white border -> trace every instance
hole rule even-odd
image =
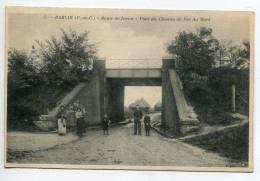
[[[129,180],[150,180],[174,180],[201,181],[208,180],[212,181],[223,180],[235,180],[237,181],[248,180],[252,181],[260,179],[260,140],[259,123],[260,113],[257,109],[260,103],[258,94],[259,90],[260,66],[257,60],[260,54],[258,50],[260,49],[259,45],[260,43],[258,33],[260,30],[258,20],[258,15],[260,8],[260,0],[216,0],[212,1],[204,0],[183,0],[179,1],[167,0],[141,0],[90,0],[92,1],[82,0],[73,1],[65,0],[43,0],[45,1],[37,0],[0,0],[0,48],[0,84],[2,87],[0,97],[1,104],[0,105],[0,144],[0,180],[8,181],[11,180],[35,180],[39,181],[44,180],[61,180],[65,181],[80,180]],[[205,10],[240,10],[255,11],[255,85],[254,97],[255,102],[254,121],[254,173],[234,173],[212,172],[191,172],[169,171],[123,171],[101,170],[81,170],[47,169],[14,169],[16,168],[8,169],[4,168],[4,86],[4,53],[5,37],[4,33],[5,27],[5,8],[6,5],[13,6],[24,6],[63,7],[109,8],[121,8],[144,9],[177,9],[186,10],[190,9]]]

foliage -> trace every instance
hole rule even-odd
[[[167,49],[169,53],[176,57],[177,65],[179,74],[182,81],[184,93],[189,102],[196,106],[209,107],[220,107],[226,111],[231,105],[231,86],[235,84],[237,89],[245,92],[246,90],[249,96],[249,72],[250,50],[250,43],[245,40],[242,46],[237,46],[233,45],[232,41],[222,40],[218,40],[212,35],[213,31],[209,28],[201,27],[196,33],[183,31],[178,34],[172,42],[168,45]]]
[[[86,81],[91,73],[93,59],[95,58],[96,50],[95,45],[89,42],[88,37],[88,31],[78,35],[75,31],[71,30],[68,33],[61,29],[62,34],[61,38],[52,37],[44,43],[37,41],[39,46],[38,49],[33,45],[30,53],[23,50],[10,49],[8,52],[8,96],[7,100],[8,109],[7,107],[8,126],[12,125],[35,116],[46,113],[47,108],[51,109],[55,107],[57,102],[69,91],[77,84],[81,81]]]
[[[207,29],[203,27],[196,33],[181,31],[178,36],[169,44],[167,49],[170,54],[175,55],[178,63],[179,71],[180,76],[182,80],[185,94],[189,100],[196,102],[200,102],[203,104],[208,102],[208,94],[209,90],[207,86],[207,82],[208,77],[207,76],[211,69],[214,64],[214,55],[218,42],[212,35],[212,29]]]
[[[211,133],[207,135],[197,136],[197,137],[185,139],[184,142],[197,146],[204,149],[216,152],[222,156],[236,160],[242,162],[240,161],[244,162],[245,166],[247,166],[248,160],[248,154],[249,132],[249,127],[248,123],[246,124],[240,125],[235,127],[229,128],[225,130]]]
[[[198,115],[198,119],[203,123],[212,126],[218,126],[223,125],[225,126],[230,125],[236,123],[237,123],[242,120],[241,119],[234,117],[232,117],[228,111],[227,107],[224,106],[224,107],[217,106],[213,104],[213,105],[208,106],[208,105],[201,106],[203,105],[197,106],[196,105],[195,110]]]
[[[95,44],[90,43],[88,37],[88,31],[78,35],[75,31],[70,29],[69,34],[62,29],[61,28],[62,35],[61,39],[57,39],[56,37],[52,36],[50,40],[48,40],[44,43],[37,41],[40,47],[39,51],[42,61],[42,72],[46,85],[54,86],[55,87],[73,86],[81,81],[85,81],[87,79],[91,69],[93,60],[96,54],[96,49]]]
[[[7,108],[8,113],[7,114],[8,120],[13,121],[19,118],[23,118],[36,115],[34,113],[29,111],[31,105],[23,101],[25,99],[29,99],[30,94],[33,92],[33,88],[38,86],[41,82],[41,78],[39,74],[35,70],[29,60],[26,51],[20,51],[13,49],[8,51],[8,90],[7,96],[8,94],[7,101],[8,101]]]
[[[28,56],[26,52],[24,51],[19,51],[15,49],[12,49],[8,51],[8,83],[10,90],[15,90],[18,92],[16,93],[21,92],[22,94],[28,91],[28,89],[40,83],[40,78],[38,74],[36,72],[30,61],[28,60]]]
[[[227,67],[237,69],[243,69],[248,68],[249,64],[250,56],[250,44],[247,40],[243,41],[243,49],[240,47],[233,45],[233,42],[231,41],[221,40],[217,45],[216,51],[215,54],[215,67]]]
[[[181,69],[181,73],[185,73],[196,72],[197,74],[202,76],[207,75],[211,68],[214,63],[214,54],[216,46],[217,41],[212,35],[212,29],[207,29],[203,27],[202,27],[197,34],[195,34],[191,32],[188,33],[184,31],[179,33],[179,35],[169,44],[167,49],[169,53],[174,54],[172,55],[177,55],[177,59],[180,64]]]

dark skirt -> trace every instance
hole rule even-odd
[[[84,120],[81,118],[79,118],[78,120],[77,118],[76,131],[77,134],[86,133],[86,128]]]

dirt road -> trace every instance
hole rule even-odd
[[[145,136],[143,128],[142,131],[142,135],[133,135],[133,123],[124,126],[114,127],[110,129],[110,135],[103,135],[102,130],[98,131],[89,131],[82,139],[64,144],[65,143],[59,145],[35,152],[28,157],[16,161],[19,163],[48,163],[63,164],[106,165],[137,165],[160,166],[203,166],[207,167],[216,166],[220,167],[225,166],[229,163],[225,158],[221,157],[216,154],[185,144],[178,140],[165,138],[152,131],[151,132],[151,136]]]

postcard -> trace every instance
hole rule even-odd
[[[254,58],[254,12],[242,11],[125,9],[30,7],[17,7],[7,6],[6,12],[5,123],[5,167],[46,168],[156,170],[253,172],[253,110],[254,96],[253,92]]]

